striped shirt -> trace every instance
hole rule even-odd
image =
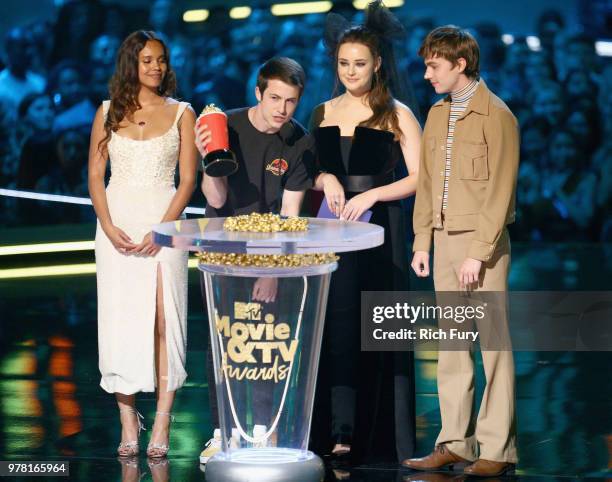
[[[451,169],[451,157],[456,120],[464,113],[479,84],[479,80],[474,80],[466,86],[458,91],[451,93],[451,97],[450,112],[448,124],[448,133],[446,143],[446,158],[444,178],[444,184],[442,206],[442,212],[446,210],[448,203],[448,195],[449,181]]]

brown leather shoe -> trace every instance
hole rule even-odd
[[[515,464],[506,462],[491,461],[483,459],[478,459],[477,461],[464,469],[464,473],[471,476],[492,477],[507,475],[514,475]]]
[[[433,452],[427,456],[422,458],[416,458],[404,460],[402,463],[403,466],[416,470],[428,471],[431,470],[437,470],[448,467],[455,466],[455,467],[460,466],[462,467],[471,462],[451,452],[443,443],[435,447]]]

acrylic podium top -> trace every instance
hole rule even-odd
[[[153,226],[153,241],[162,246],[186,250],[229,253],[268,254],[305,254],[355,251],[368,249],[383,244],[384,238],[384,229],[378,225],[366,223],[314,218],[308,218],[309,224],[307,232],[285,232],[261,233],[224,231],[223,226],[225,218],[200,218],[163,223]]]

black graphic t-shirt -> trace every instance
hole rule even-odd
[[[226,204],[217,210],[207,205],[206,217],[216,217],[269,212],[279,213],[283,190],[296,191],[303,191],[312,187],[315,145],[314,139],[297,121],[292,120],[282,128],[279,133],[271,134],[263,133],[256,129],[248,118],[248,107],[227,111],[230,149],[234,152],[239,166],[237,172],[228,177],[228,194]]]

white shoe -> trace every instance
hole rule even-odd
[[[206,464],[210,458],[220,451],[222,447],[221,433],[220,429],[215,429],[213,436],[206,444],[203,450],[200,455],[199,459],[201,464]]]
[[[263,425],[255,425],[253,429],[253,438],[258,439],[263,438],[267,431],[267,426]],[[268,445],[268,441],[267,439],[263,439],[262,441],[256,442],[253,443],[253,447],[261,448],[269,446]]]
[[[239,449],[241,444],[241,437],[238,429],[236,428],[232,428],[232,435],[230,440],[229,447],[231,449]]]

